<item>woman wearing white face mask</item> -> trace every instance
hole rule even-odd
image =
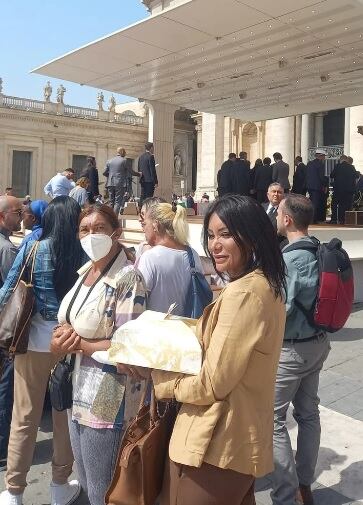
[[[51,348],[52,352],[59,354],[66,354],[78,351],[73,380],[73,396],[72,419],[70,426],[71,441],[80,482],[83,489],[87,492],[90,505],[99,505],[104,502],[104,497],[111,480],[122,435],[129,422],[137,413],[144,382],[140,381],[138,376],[129,376],[119,373],[115,367],[98,363],[90,357],[95,351],[108,349],[112,335],[116,329],[127,321],[136,317],[145,309],[145,289],[141,278],[127,257],[125,250],[118,240],[121,234],[121,229],[117,218],[112,209],[105,205],[87,207],[80,215],[79,236],[82,247],[91,260],[79,272],[80,278],[62,302],[58,315],[60,325],[54,333]]]

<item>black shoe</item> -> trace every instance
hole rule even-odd
[[[7,468],[7,460],[5,457],[4,459],[0,459],[0,472],[3,471],[5,471]]]

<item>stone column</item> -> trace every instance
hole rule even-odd
[[[5,142],[5,134],[1,134],[0,137],[0,163],[3,168],[0,171],[0,188],[4,188],[11,185],[11,184],[12,183],[8,182],[8,178],[10,178],[11,169],[9,161],[9,159],[6,155]]]
[[[217,185],[217,173],[221,166],[224,160],[224,117],[221,115],[216,115],[208,113],[203,113],[202,144],[201,161],[201,165],[198,165],[197,188],[197,197],[206,191],[212,198],[214,196]]]
[[[43,189],[46,183],[55,175],[57,171],[56,166],[56,142],[55,138],[48,137],[50,138],[43,138],[42,142],[42,146],[39,158],[40,164],[37,168],[36,189],[36,194],[43,196],[41,198],[45,197]]]
[[[302,115],[296,115],[295,118],[295,157],[297,156],[301,156],[301,148],[302,128]]]
[[[308,149],[312,146],[313,142],[312,140],[314,131],[313,118],[311,114],[302,114],[301,141],[301,155],[305,164],[308,160]]]
[[[350,108],[350,134],[349,138],[350,150],[349,155],[352,156],[354,165],[356,169],[362,172],[363,170],[363,137],[358,131],[357,127],[363,125],[363,105]]]
[[[320,112],[315,114],[315,137],[314,142],[316,146],[324,146],[324,116],[327,114],[324,112]]]
[[[350,153],[350,134],[351,130],[350,125],[350,108],[348,107],[349,108],[345,108],[345,114],[344,135],[344,154],[349,155]]]
[[[157,170],[159,184],[156,193],[170,202],[173,189],[174,151],[174,115],[177,107],[165,103],[154,101],[148,101],[147,104],[149,108],[149,141],[154,143],[155,160],[158,165]]]
[[[294,153],[295,143],[294,141],[295,137],[294,133],[295,129],[295,120],[294,115],[290,117],[271,120],[266,120],[265,131],[265,148],[264,157],[268,156],[272,159],[273,152],[279,152],[283,155],[283,160],[290,165],[290,175],[292,179],[294,164]]]

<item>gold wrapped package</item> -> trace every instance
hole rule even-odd
[[[195,320],[176,317],[151,311],[145,311],[138,319],[127,322],[114,333],[108,355],[109,362],[121,363],[149,368],[195,375],[200,372],[202,359],[202,349],[194,331],[196,324]]]

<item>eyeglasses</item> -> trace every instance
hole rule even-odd
[[[8,211],[6,212],[9,213],[16,214],[20,217],[21,217],[23,213],[22,209],[16,209],[18,210]]]

